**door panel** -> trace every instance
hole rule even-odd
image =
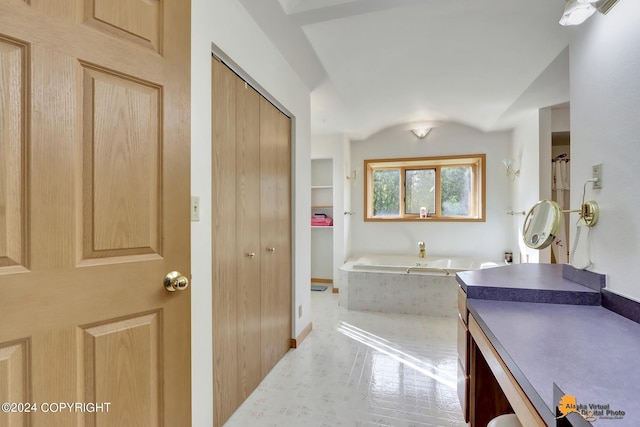
[[[168,293],[163,286],[164,275],[175,269],[190,278],[189,215],[189,77],[190,9],[188,1],[142,1],[122,2],[70,0],[48,1],[0,0],[0,401],[52,403],[62,402],[109,403],[109,411],[52,413],[41,410],[26,414],[0,413],[0,426],[159,426],[190,425],[190,291]],[[120,31],[96,31],[90,22],[81,23],[87,14]],[[126,4],[126,15],[112,6]],[[133,38],[147,38],[147,47]]]
[[[162,372],[159,365],[162,359],[161,334],[161,312],[154,312],[126,319],[115,320],[108,323],[84,328],[83,332],[85,377],[84,381],[87,401],[96,402],[110,401],[113,406],[119,409],[117,414],[113,415],[102,413],[91,414],[86,418],[95,418],[95,425],[158,425],[161,418],[159,385],[162,381]],[[135,400],[130,399],[133,393]]]
[[[84,258],[99,258],[160,252],[161,188],[160,163],[162,132],[160,127],[161,109],[161,87],[148,82],[137,81],[125,76],[120,76],[109,70],[99,70],[83,64],[83,78],[84,88],[83,105],[84,145],[83,190]]]
[[[295,313],[292,302],[292,267],[291,263],[292,257],[291,230],[292,226],[291,215],[291,119],[278,110],[277,121],[277,130],[278,134],[277,143],[278,174],[277,183],[277,214],[278,222],[277,227],[280,232],[277,236],[277,247],[278,245],[277,260],[278,278],[277,282],[278,304],[278,324],[280,352],[282,356],[291,348],[291,337],[295,336],[292,326],[292,313]]]
[[[279,359],[278,354],[278,333],[277,328],[278,316],[277,309],[279,296],[274,286],[277,281],[277,265],[275,261],[277,253],[270,250],[277,249],[277,192],[276,187],[277,181],[277,160],[275,149],[277,138],[277,130],[275,118],[278,112],[267,100],[261,98],[260,107],[260,126],[261,154],[260,158],[261,192],[261,250],[262,254],[261,271],[263,294],[261,301],[261,356],[262,377],[266,376]]]
[[[28,402],[27,383],[29,376],[30,378],[29,369],[28,356],[29,352],[27,339],[16,342],[8,343],[0,347],[0,382],[3,386],[0,389],[0,400],[3,402]],[[26,414],[17,412],[14,413],[2,411],[0,413],[0,425],[5,426],[19,426],[26,425]]]
[[[162,40],[162,6],[159,0],[85,0],[85,20],[86,24],[139,44],[150,49],[160,51]]]
[[[213,345],[214,413],[216,426],[222,426],[239,405],[238,394],[238,322],[238,293],[237,282],[238,242],[235,224],[237,216],[236,201],[236,76],[229,69],[212,57],[212,163],[212,233],[213,255],[212,275]]]
[[[0,272],[3,267],[11,265],[21,265],[23,261],[24,242],[23,235],[24,200],[23,175],[24,146],[25,136],[24,132],[26,99],[25,74],[28,69],[26,62],[27,46],[9,39],[0,37],[0,138],[3,142],[0,146],[0,206],[4,207],[0,212]]]
[[[288,144],[290,120],[263,97],[260,106],[260,130],[261,222],[263,259],[262,264],[262,278],[263,288],[261,306],[262,332],[261,340],[262,354],[262,373],[264,377],[291,347],[291,270],[284,271],[290,264],[290,230],[289,173],[290,151],[282,149]]]
[[[237,269],[238,313],[238,381],[239,403],[245,400],[258,385],[262,379],[260,359],[261,343],[261,300],[262,294],[260,272],[260,263],[264,254],[261,250],[260,231],[260,95],[243,81],[236,77],[237,110],[236,119],[236,166],[236,181],[238,185],[237,213],[238,265]]]

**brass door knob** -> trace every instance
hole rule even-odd
[[[267,248],[267,251],[270,252],[275,252],[276,250],[276,248],[274,247],[271,247]]]
[[[256,257],[255,256],[255,253],[253,252],[249,252],[251,253],[246,253],[246,256],[252,258]]]
[[[166,290],[170,292],[181,291],[187,289],[189,285],[189,279],[177,271],[172,271],[165,276],[164,282],[164,286]]]

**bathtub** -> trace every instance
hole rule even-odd
[[[444,257],[430,256],[423,258],[416,256],[382,255],[373,255],[371,256],[364,256],[354,261],[352,265],[353,269],[357,270],[376,271],[404,271],[405,273],[420,274],[439,274],[450,275],[460,271],[473,270],[498,266],[498,263],[491,261],[484,261],[472,258],[460,257]]]
[[[455,317],[457,313],[457,285],[455,272],[486,268],[497,267],[505,263],[462,257],[448,257],[430,256],[423,258],[416,256],[378,255],[368,255],[346,262],[339,270],[340,305],[350,310],[369,311],[449,317]]]

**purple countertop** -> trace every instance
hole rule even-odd
[[[456,276],[457,280],[467,294],[467,298],[474,299],[546,303],[557,304],[601,305],[601,294],[599,289],[593,289],[563,278],[563,264],[513,264],[494,268],[460,272]]]
[[[625,412],[623,419],[609,419],[598,417],[593,426],[640,426],[640,325],[600,306],[544,304],[539,303],[468,299],[469,312],[473,315],[529,398],[549,425],[555,425],[553,390],[554,382],[566,394],[576,397],[578,404],[594,404],[609,405],[610,410],[620,410]]]
[[[548,425],[555,426],[554,382],[564,394],[576,397],[578,405],[608,405],[609,410],[625,412],[621,419],[609,419],[597,414],[593,426],[640,426],[640,324],[601,306],[605,277],[601,274],[575,269],[566,265],[538,264],[514,264],[502,267],[457,273],[457,280],[467,294],[467,306],[511,372]],[[638,311],[638,303],[630,301],[622,301],[612,294],[612,305],[622,304],[627,312],[625,316]]]

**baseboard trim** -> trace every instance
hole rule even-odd
[[[333,280],[332,279],[316,278],[311,278],[311,282],[314,283],[319,283],[332,284],[333,282]]]
[[[310,322],[307,327],[303,330],[297,338],[292,338],[291,341],[291,348],[297,348],[302,342],[309,334],[312,330],[312,323]]]

